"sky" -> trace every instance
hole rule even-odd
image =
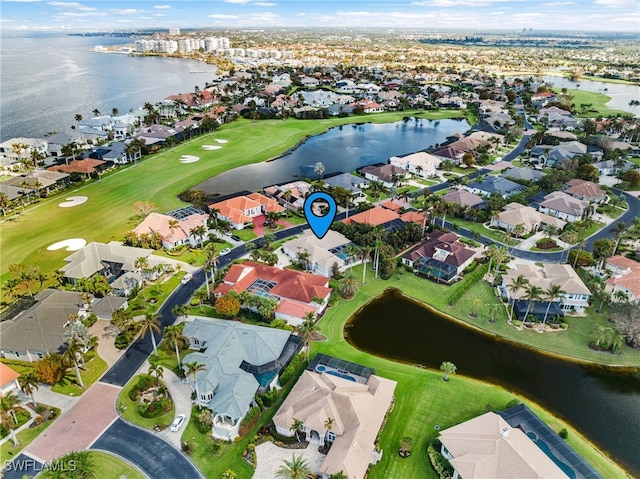
[[[640,33],[640,0],[405,0],[204,0],[200,1],[184,0],[143,0],[121,1],[103,0],[71,1],[22,0],[0,0],[0,30],[69,30],[73,31],[115,29],[124,30],[143,28],[232,28],[255,27],[383,27],[390,28],[497,29],[520,30],[524,28],[551,30],[623,31]]]

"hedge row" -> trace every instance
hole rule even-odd
[[[427,452],[432,466],[438,475],[442,479],[452,479],[454,471],[448,460],[442,456],[439,451],[435,450],[434,443],[431,443],[428,447]],[[439,441],[436,442],[439,444]]]
[[[467,279],[454,290],[450,295],[448,299],[448,305],[453,306],[464,294],[468,289],[484,277],[488,270],[488,264],[484,264],[475,269],[471,274],[467,275]]]

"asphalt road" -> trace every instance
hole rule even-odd
[[[6,463],[4,468],[2,471],[2,479],[26,479],[34,477],[43,470],[43,464],[23,454],[19,454],[10,464]]]
[[[150,431],[129,424],[118,418],[100,437],[89,449],[107,451],[118,455],[135,465],[149,477],[153,479],[168,479],[185,478],[194,479],[205,478],[200,472],[183,453],[177,450],[171,445]]]

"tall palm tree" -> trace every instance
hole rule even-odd
[[[544,292],[544,297],[548,302],[543,321],[542,326],[544,328],[547,318],[551,303],[555,301],[559,298],[566,293],[559,285],[552,284],[549,289]]]
[[[352,271],[353,265],[357,259],[359,255],[360,251],[360,249],[357,245],[353,243],[349,243],[347,246],[346,251],[348,255],[349,261],[349,270]]]
[[[511,311],[509,323],[513,321],[514,307],[516,298],[515,297],[519,291],[524,289],[529,285],[529,281],[522,274],[517,277],[512,279],[510,283],[507,287],[509,291],[512,298]]]
[[[525,292],[525,298],[528,302],[527,307],[520,330],[524,327],[524,325],[527,320],[531,307],[534,302],[540,300],[543,295],[544,291],[543,289],[537,286],[531,284],[526,287]]]
[[[10,435],[15,448],[20,444],[19,443],[15,434],[14,428],[18,423],[15,413],[15,410],[20,401],[14,391],[8,391],[7,393],[0,397],[0,419],[2,426],[9,430]]]
[[[367,263],[370,257],[370,255],[372,251],[372,247],[367,245],[365,245],[365,246],[361,248],[360,252],[363,263],[363,272],[362,285],[366,284],[366,275]]]
[[[193,374],[193,378],[196,392],[196,404],[200,405],[200,396],[197,378],[197,373],[201,371],[206,371],[206,366],[201,363],[197,363],[196,360],[185,364],[187,369],[186,374],[188,376]]]
[[[37,375],[33,372],[28,372],[23,374],[18,377],[18,381],[21,389],[23,393],[30,396],[31,400],[33,406],[36,407],[36,403],[33,395],[34,391],[39,389],[39,383]]]
[[[209,284],[206,271],[210,267],[211,283],[215,282],[215,275],[218,258],[216,255],[216,247],[214,243],[210,243],[207,247],[205,251],[205,260],[204,264],[205,276],[205,283],[207,291],[207,299],[211,300],[210,299],[210,293]]]
[[[141,337],[144,338],[148,332],[149,333],[152,341],[154,353],[158,358],[157,346],[154,332],[155,333],[160,333],[161,329],[160,328],[159,314],[157,312],[147,311],[146,310],[144,319],[140,320],[141,328]]]
[[[164,340],[167,341],[167,344],[174,347],[178,364],[178,368],[181,369],[180,349],[180,343],[184,341],[185,338],[182,333],[179,325],[172,325],[164,328]]]
[[[276,473],[276,478],[289,479],[306,479],[310,478],[312,473],[309,465],[303,457],[292,454],[292,460],[284,460],[282,465],[278,469]]]
[[[78,356],[83,354],[81,344],[76,340],[72,340],[67,346],[63,357],[73,365],[76,375],[78,384],[82,388],[84,388],[84,385],[80,371],[78,361]]]
[[[143,256],[136,258],[134,265],[134,266],[141,271],[143,286],[143,288],[146,282],[145,273],[148,269],[149,265],[148,258]]]
[[[356,280],[350,273],[342,279],[340,281],[338,288],[339,294],[345,299],[350,299],[354,297],[358,290],[358,285]]]
[[[2,211],[3,216],[6,216],[6,210],[10,204],[10,202],[9,198],[7,194],[3,192],[0,192],[0,208]]]
[[[309,361],[310,351],[310,343],[313,336],[317,330],[317,326],[315,322],[315,313],[310,312],[305,315],[305,319],[298,327],[298,332],[300,336],[305,344],[306,349],[307,353],[307,361]]]
[[[579,255],[580,253],[583,249],[586,244],[586,242],[585,240],[581,240],[578,245],[578,249],[574,258],[573,267],[575,270]]]
[[[206,236],[207,231],[206,227],[203,225],[199,225],[190,230],[190,234],[192,234],[198,237],[199,239],[200,247],[202,250],[203,246],[203,241],[205,234]]]
[[[148,375],[151,376],[152,374],[155,375],[156,379],[156,384],[159,384],[159,380],[163,377],[163,373],[164,369],[158,362],[150,362],[148,370]]]
[[[304,430],[303,428],[304,426],[303,422],[299,420],[294,418],[291,426],[289,430],[294,432],[295,435],[298,440],[298,442],[301,442],[299,434],[305,431]]]

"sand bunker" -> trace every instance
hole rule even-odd
[[[197,156],[189,155],[184,155],[180,158],[180,162],[183,163],[191,163],[199,161],[201,159]]]
[[[65,240],[52,244],[46,249],[50,251],[66,248],[66,251],[76,251],[82,248],[86,245],[86,240],[81,238],[73,238]]]
[[[222,139],[215,139],[214,141],[218,142],[216,143],[224,144],[228,142],[228,140]]]
[[[203,149],[208,150],[217,150],[222,148],[221,146],[215,145],[203,145]]]
[[[59,204],[59,206],[65,208],[77,206],[84,203],[88,200],[88,197],[84,196],[71,196],[73,197],[66,198],[66,201]]]

